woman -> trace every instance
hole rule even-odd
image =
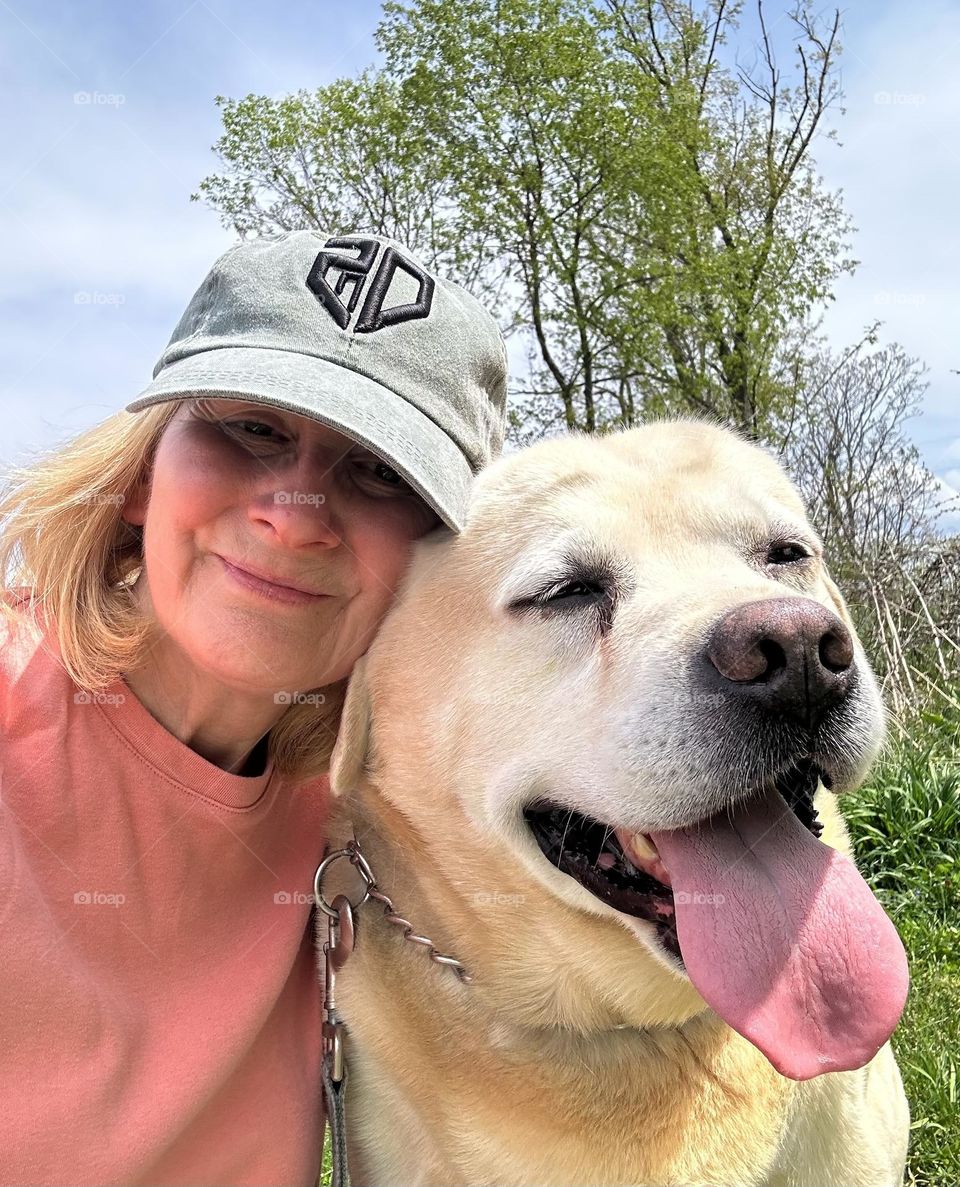
[[[0,646],[0,916],[3,920],[0,1179],[4,1184],[315,1184],[321,1143],[320,998],[308,925],[313,872],[322,853],[329,757],[346,679],[389,607],[414,541],[435,527],[461,528],[471,475],[500,450],[503,428],[506,353],[495,323],[462,289],[431,275],[401,247],[389,240],[299,232],[240,244],[218,261],[188,306],[145,392],[124,411],[16,478],[0,501],[0,559],[5,585]]]

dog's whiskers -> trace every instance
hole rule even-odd
[[[572,808],[568,813],[560,843],[558,858],[558,866],[563,854],[564,844],[568,828],[571,820],[574,814],[574,810]]]

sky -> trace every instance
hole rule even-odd
[[[142,0],[0,0],[0,100],[4,114],[0,160],[0,213],[7,235],[0,262],[0,410],[7,430],[0,439],[0,466],[24,461],[124,407],[149,381],[153,367],[191,295],[217,256],[236,240],[210,208],[188,201],[200,180],[218,166],[211,148],[221,128],[214,96],[273,95],[320,85],[374,63],[379,4],[371,0],[284,0],[282,8],[256,0]],[[824,140],[815,149],[820,170],[830,188],[840,187],[857,229],[852,252],[861,262],[855,276],[839,280],[825,326],[836,347],[856,341],[868,323],[882,319],[881,342],[897,341],[930,367],[922,412],[907,429],[947,496],[960,490],[960,375],[960,348],[955,344],[960,270],[957,194],[960,189],[960,86],[954,77],[960,51],[960,7],[955,0],[856,0],[844,8],[842,75],[845,111],[834,115],[842,146]],[[773,20],[787,9],[782,0],[767,0]],[[941,526],[960,531],[960,510]]]

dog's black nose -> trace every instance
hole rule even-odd
[[[813,726],[849,693],[855,671],[853,644],[849,631],[837,616],[815,601],[800,596],[752,601],[725,613],[713,627],[705,649],[706,658],[720,676],[727,695]]]

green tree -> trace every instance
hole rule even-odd
[[[840,15],[835,12],[823,25],[802,2],[784,14],[795,67],[785,74],[768,27],[762,0],[755,5],[757,38],[750,67],[739,65],[739,53],[731,60],[728,41],[738,28],[741,6],[718,0],[698,12],[691,4],[648,0],[604,0],[609,33],[618,50],[641,76],[655,81],[659,112],[681,161],[679,198],[652,227],[662,270],[655,313],[660,348],[647,376],[664,395],[657,405],[675,405],[677,395],[686,409],[716,414],[756,436],[765,436],[775,415],[797,397],[797,365],[785,365],[786,331],[829,297],[832,280],[855,264],[843,254],[851,228],[837,196],[822,187],[810,150],[817,133],[832,137],[823,120],[840,97],[835,75]],[[627,328],[643,316],[638,289],[628,288],[617,318]]]
[[[797,63],[786,82],[759,3],[757,64],[741,69],[731,57],[730,41],[739,28],[739,5],[713,0],[703,8],[665,0],[413,0],[386,4],[378,36],[383,68],[285,99],[220,100],[226,131],[216,147],[225,170],[201,182],[199,194],[242,234],[303,226],[393,233],[496,306],[507,331],[524,334],[530,364],[526,381],[513,392],[514,431],[521,439],[562,427],[596,431],[667,411],[700,412],[760,435],[796,394],[798,368],[783,364],[784,331],[826,298],[837,274],[853,264],[843,256],[848,224],[837,197],[822,188],[809,152],[836,94],[837,17],[822,29],[803,6],[791,11],[789,41]]]
[[[207,202],[239,235],[280,233],[297,229],[339,230],[361,228],[391,236],[414,247],[432,262],[474,289],[483,288],[490,258],[482,239],[470,233],[457,213],[455,180],[445,174],[417,109],[406,110],[404,89],[389,74],[367,70],[354,79],[342,79],[311,92],[302,91],[278,99],[252,94],[236,100],[217,95],[224,130],[214,149],[227,169],[202,180],[192,199]]]

